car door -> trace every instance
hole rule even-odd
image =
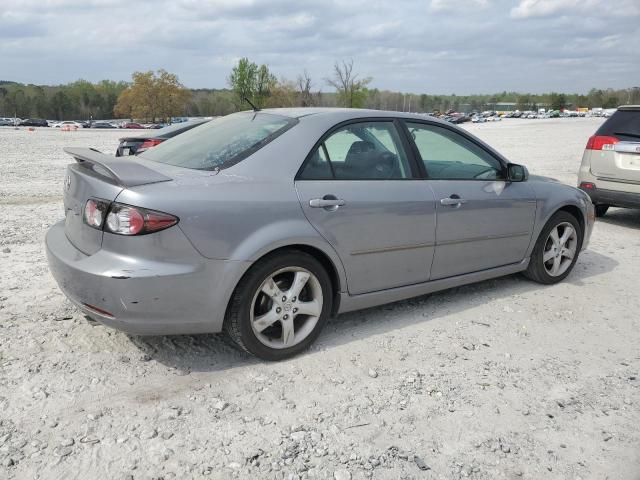
[[[366,120],[342,125],[324,136],[307,158],[295,182],[304,214],[316,229],[336,250],[345,267],[349,294],[359,294],[428,281],[433,256],[435,237],[435,201],[432,191],[419,179],[417,166],[408,152],[409,144],[394,121]]]
[[[506,180],[506,168],[502,161],[469,137],[447,127],[428,123],[406,122],[406,126],[424,167],[429,184],[434,193],[436,201],[436,244],[431,274],[432,280],[488,269],[518,262],[523,260],[531,238],[536,210],[536,201],[533,189],[525,182],[510,182]]]

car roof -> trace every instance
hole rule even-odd
[[[330,118],[336,122],[344,121],[352,119],[376,117],[403,118],[421,120],[427,119],[439,123],[447,124],[447,123],[435,117],[425,114],[403,112],[369,109],[343,108],[299,107],[301,108],[272,108],[260,110],[261,112],[285,116],[298,119],[303,117],[314,116],[321,116],[326,118]]]
[[[618,107],[618,110],[629,111],[640,111],[640,105],[624,105]]]

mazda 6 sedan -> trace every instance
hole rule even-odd
[[[135,334],[191,334],[225,331],[242,348],[264,359],[279,360],[301,352],[316,339],[330,316],[518,272],[544,285],[559,282],[569,274],[590,236],[594,220],[592,203],[584,192],[547,178],[529,176],[525,167],[511,163],[492,148],[455,125],[429,117],[403,113],[348,109],[276,109],[238,113],[210,121],[131,158],[113,157],[91,149],[65,149],[76,161],[68,167],[64,183],[65,220],[52,226],[45,237],[50,268],[61,289],[86,315],[104,324]]]

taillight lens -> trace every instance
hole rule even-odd
[[[94,228],[101,229],[103,224],[104,219],[109,205],[109,203],[101,200],[95,199],[89,199],[85,205],[84,211],[84,215],[83,215],[85,223]]]
[[[109,207],[109,202],[93,199],[89,199],[85,206],[84,218],[86,223],[93,228],[100,229],[114,234],[131,236],[151,233],[168,228],[178,223],[179,219],[172,215],[147,209],[116,203],[112,203]]]
[[[133,207],[114,205],[110,210],[108,216],[107,214],[105,229],[110,232],[122,235],[136,235],[142,232],[144,225],[144,215],[137,209]]]
[[[149,148],[151,148],[163,142],[163,140],[159,139],[151,139],[144,141],[138,148],[136,152],[136,153],[140,153],[145,150]]]
[[[617,137],[609,136],[595,135],[590,137],[586,145],[586,149],[593,150],[613,150],[615,144],[620,141]]]

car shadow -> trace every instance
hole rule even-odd
[[[613,225],[630,228],[640,229],[640,209],[610,208],[604,217],[598,218],[596,222],[601,222]]]
[[[482,305],[489,298],[493,300],[514,297],[527,292],[557,287],[537,284],[518,274],[517,274],[450,289],[381,306],[344,314],[329,320],[319,339],[305,355],[313,355],[320,351],[370,336],[382,334],[414,324],[426,322]],[[127,335],[132,344],[139,349],[147,360],[154,360],[181,373],[222,371],[264,362],[240,350],[224,334],[207,334],[203,335],[164,336],[139,336]],[[613,258],[588,250],[581,255],[579,262],[565,281],[575,285],[580,285],[602,274],[612,271],[618,264]]]

